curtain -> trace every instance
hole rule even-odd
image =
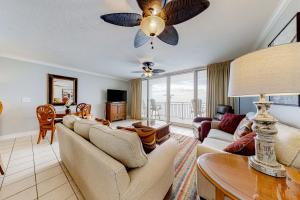
[[[131,118],[134,119],[140,120],[141,118],[141,108],[142,90],[142,80],[140,79],[134,79],[132,80],[131,81],[131,94],[132,92],[131,99]]]
[[[208,117],[213,117],[215,114],[217,105],[219,104],[230,105],[234,108],[235,104],[235,98],[232,98],[228,97],[228,88],[230,72],[230,65],[231,61],[227,61],[225,62],[213,64],[207,66],[207,107],[206,111]]]

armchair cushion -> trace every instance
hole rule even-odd
[[[245,116],[246,115],[238,115],[227,113],[226,113],[222,119],[220,123],[218,128],[223,131],[229,133],[234,134],[235,131],[241,121]]]

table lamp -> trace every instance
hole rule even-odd
[[[281,45],[257,51],[243,56],[233,61],[231,64],[229,87],[228,95],[232,97],[253,96],[259,96],[259,101],[255,103],[257,108],[257,112],[254,119],[253,128],[257,135],[255,139],[255,156],[249,157],[249,165],[255,169],[270,176],[279,177],[286,177],[286,172],[284,166],[277,162],[275,151],[275,138],[277,131],[275,125],[277,121],[274,117],[270,115],[268,111],[273,103],[266,99],[266,95],[285,95],[300,94],[300,43],[290,43],[292,44]]]

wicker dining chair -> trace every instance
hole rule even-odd
[[[91,114],[91,105],[89,104],[83,103],[81,103],[77,105],[76,109],[76,113],[82,118],[86,118],[86,116]]]
[[[39,123],[40,130],[38,139],[37,144],[39,144],[42,138],[43,139],[44,139],[48,130],[52,131],[51,132],[51,139],[50,144],[52,144],[54,139],[55,129],[55,119],[56,115],[54,107],[51,105],[40,105],[42,106],[38,106],[36,110],[36,113]]]

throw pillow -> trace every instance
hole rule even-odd
[[[231,153],[240,155],[249,156],[255,155],[255,139],[256,133],[254,132],[252,132],[242,137],[238,140],[232,143],[225,148],[224,151]]]
[[[247,134],[252,132],[252,129],[253,121],[246,118],[244,118],[240,123],[237,128],[235,132],[234,133],[234,139],[235,141],[246,135],[247,135]]]
[[[156,148],[156,130],[152,128],[149,127],[135,128],[117,127],[117,129],[120,129],[129,131],[137,133],[137,134],[140,138],[143,146],[143,148],[146,153],[150,153],[152,151]]]
[[[227,113],[226,113],[222,119],[218,127],[221,130],[228,133],[234,134],[235,131],[241,121],[245,116],[246,115],[238,115]]]

